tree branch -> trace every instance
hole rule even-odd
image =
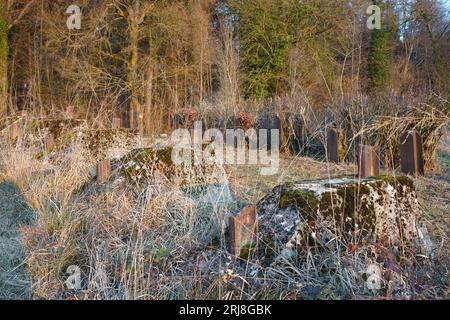
[[[27,12],[32,5],[36,2],[36,0],[32,0],[28,2],[22,10],[14,21],[10,24],[9,24],[8,28],[10,29],[19,22],[22,18]]]

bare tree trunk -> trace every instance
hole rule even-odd
[[[240,91],[239,86],[239,54],[233,43],[235,41],[232,29],[225,21],[221,21],[221,39],[222,43],[219,49],[219,72],[221,79],[221,96],[223,101],[227,103],[226,109],[234,108],[239,102]]]
[[[144,133],[148,135],[153,133],[152,109],[153,89],[153,65],[150,65],[147,70],[146,81],[145,96],[144,111]]]
[[[203,99],[203,42],[201,43],[200,54],[200,77],[199,90],[200,88],[199,95],[199,103],[201,103]]]
[[[137,89],[138,87],[138,69],[138,52],[139,30],[139,20],[140,2],[139,0],[135,0],[128,10],[128,22],[130,45],[130,59],[128,63],[128,81],[130,93],[130,110],[129,114],[130,126],[132,128],[137,128],[142,135],[143,130],[143,117],[140,103],[139,102]]]
[[[433,8],[422,8],[421,18],[425,25],[426,31],[428,35],[429,40],[431,43],[431,49],[433,53],[434,57],[434,63],[436,72],[438,79],[439,85],[442,91],[445,95],[450,91],[449,87],[450,81],[447,68],[444,63],[441,53],[441,49],[439,41],[446,33],[450,24],[446,24],[446,25],[440,33],[440,35],[436,35],[433,29],[432,24],[432,14],[427,11]]]
[[[447,94],[449,90],[449,83],[448,70],[445,66],[442,58],[440,45],[439,40],[434,37],[430,27],[431,26],[427,25],[428,33],[432,48],[435,61],[435,67],[439,82],[439,86],[444,94]]]
[[[7,111],[8,79],[8,56],[9,52],[8,35],[9,26],[7,20],[7,7],[3,0],[0,4],[0,116],[4,115]]]

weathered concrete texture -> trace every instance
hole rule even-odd
[[[278,186],[258,203],[259,221],[259,240],[266,258],[281,254],[286,257],[290,257],[307,246],[319,248],[324,247],[336,249],[340,240],[355,243],[363,241],[374,241],[384,245],[405,246],[413,243],[418,238],[418,225],[420,217],[420,212],[413,183],[409,178],[401,176],[397,177],[385,176],[360,180],[347,178],[286,184]]]
[[[114,128],[110,129],[84,130],[81,133],[81,137],[83,142],[91,156],[100,161],[106,158],[120,158],[139,145],[138,131],[124,128]]]
[[[106,158],[119,158],[123,156],[133,149],[139,146],[140,142],[137,131],[123,128],[93,129],[88,129],[85,120],[73,119],[32,119],[26,124],[27,132],[27,140],[31,143],[44,144],[46,152],[51,152],[69,147],[72,142],[79,141],[86,150],[88,155],[97,161],[101,161]],[[45,141],[50,135],[53,139],[51,148],[47,148]]]
[[[29,122],[27,126],[27,130],[30,134],[35,135],[45,135],[50,133],[57,140],[63,137],[68,133],[72,132],[75,128],[82,128],[86,126],[86,121],[81,119],[52,119],[33,119]]]
[[[120,159],[117,163],[112,165],[117,167],[117,171],[129,181],[140,182],[153,178],[157,174],[162,174],[171,181],[177,181],[182,185],[191,185],[202,184],[221,183],[227,181],[226,175],[222,166],[216,162],[195,164],[193,153],[191,160],[191,165],[187,164],[177,164],[172,161],[173,147],[155,148],[148,148],[141,148],[135,149]]]
[[[80,132],[86,128],[86,121],[78,119],[25,119],[24,131],[23,132],[25,136],[25,140],[28,146],[44,147],[43,153],[36,154],[37,158],[43,156],[43,154],[48,153],[65,148],[71,142],[80,135]],[[52,140],[50,144],[49,138]]]

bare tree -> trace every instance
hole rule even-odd
[[[239,52],[237,39],[236,39],[232,29],[233,28],[232,23],[225,18],[220,21],[219,32],[219,38],[217,52],[217,56],[220,80],[220,90],[219,95],[221,102],[225,104],[229,108],[238,104],[241,92],[240,91],[239,59]]]
[[[36,0],[31,0],[24,4],[14,0],[2,0],[0,3],[0,116],[7,112],[9,85],[8,77],[9,63],[9,33],[12,27],[18,23],[22,18],[32,7],[36,2]],[[16,8],[17,4],[19,8]],[[12,12],[14,9],[14,15]]]
[[[8,37],[8,31],[9,27],[6,19],[7,17],[7,8],[6,4],[2,2],[0,5],[0,116],[2,116],[6,111],[8,80],[8,54],[9,50]]]

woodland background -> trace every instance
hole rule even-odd
[[[440,299],[448,299],[450,152],[449,126],[450,120],[450,30],[449,0],[367,0],[104,0],[0,0],[0,299]],[[357,159],[359,143],[380,148],[381,174],[395,177],[401,170],[400,160],[404,134],[412,130],[422,137],[425,175],[410,176],[415,186],[428,248],[425,256],[417,246],[402,250],[367,241],[341,228],[344,215],[334,214],[329,229],[336,233],[319,249],[307,246],[298,257],[281,266],[266,265],[260,254],[273,256],[272,239],[260,239],[267,249],[253,251],[249,245],[246,259],[232,258],[226,226],[236,205],[259,202],[285,183],[355,176],[358,172]],[[169,164],[170,145],[161,147],[179,114],[195,115],[216,125],[237,117],[242,128],[259,123],[274,125],[254,128],[281,128],[280,169],[277,175],[259,175],[261,165],[240,165],[190,171],[190,181],[159,173]],[[356,217],[373,217],[359,200],[369,196],[359,186],[348,193],[346,210]],[[375,292],[367,286],[369,267],[375,263],[383,269],[383,289]],[[327,132],[337,128],[339,164],[327,160]],[[82,291],[68,290],[66,283],[70,266],[81,266]],[[369,30],[367,8],[375,3],[381,7],[381,29]],[[68,30],[69,5],[78,5],[82,10],[81,30]],[[111,128],[113,118],[122,117],[122,125],[136,130]],[[101,176],[99,163],[111,171]],[[156,164],[153,156],[164,150]]]
[[[376,1],[354,0],[331,1],[327,0],[197,0],[169,1],[121,0],[91,1],[0,0],[0,114],[12,114],[22,109],[42,117],[66,114],[100,123],[102,118],[120,115],[127,122],[134,122],[140,130],[148,134],[165,131],[170,127],[172,115],[183,108],[218,109],[229,114],[256,104],[269,103],[275,98],[289,98],[297,104],[300,98],[307,101],[309,107],[318,112],[331,104],[342,104],[353,97],[364,95],[371,99],[388,96],[401,97],[437,94],[447,95],[449,91],[449,66],[450,62],[449,5],[445,0],[396,0]],[[367,7],[375,3],[382,8],[382,29],[367,29]],[[69,30],[65,24],[69,16],[65,11],[73,3],[82,9],[81,30]]]

